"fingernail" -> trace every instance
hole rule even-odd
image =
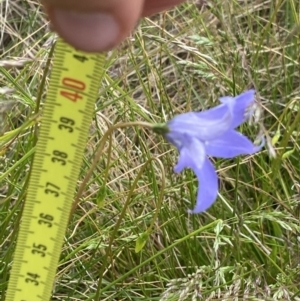
[[[107,50],[113,46],[117,41],[120,33],[118,24],[111,15],[99,13],[82,13],[60,10],[56,10],[53,12],[54,20],[54,25],[59,34],[69,43],[75,47],[85,51],[96,52]]]

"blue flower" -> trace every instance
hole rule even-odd
[[[198,190],[196,205],[194,209],[188,211],[191,213],[199,213],[205,211],[213,204],[217,197],[218,191],[218,178],[215,169],[208,156],[212,156],[220,158],[232,158],[241,155],[249,155],[254,153],[261,149],[262,145],[258,146],[254,145],[248,138],[234,129],[247,120],[251,112],[251,107],[254,103],[255,95],[255,90],[250,90],[235,97],[224,97],[220,98],[221,104],[211,109],[200,112],[189,112],[174,117],[167,125],[168,131],[165,135],[167,140],[177,147],[180,153],[178,162],[174,169],[175,172],[180,172],[185,168],[191,168],[196,174],[200,187]]]

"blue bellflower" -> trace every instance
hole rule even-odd
[[[196,174],[200,187],[198,189],[196,205],[194,209],[188,211],[191,213],[199,213],[205,211],[213,204],[217,197],[218,191],[218,178],[214,166],[208,158],[210,156],[221,158],[232,158],[241,155],[250,155],[260,150],[262,146],[256,146],[246,137],[234,129],[250,118],[251,107],[254,103],[255,95],[255,90],[250,90],[235,97],[224,97],[220,98],[221,104],[208,110],[200,112],[188,112],[174,117],[167,125],[168,131],[165,135],[167,140],[179,149],[179,159],[177,165],[173,168],[176,173],[180,172],[185,168],[191,168]]]

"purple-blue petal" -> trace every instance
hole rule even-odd
[[[191,168],[195,173],[199,182],[199,186],[196,205],[194,209],[189,211],[191,213],[199,213],[205,211],[213,204],[217,197],[218,189],[218,178],[213,165],[207,157],[207,155],[224,158],[232,158],[239,155],[252,154],[260,150],[264,143],[257,147],[246,137],[233,129],[247,120],[250,114],[251,106],[255,100],[255,90],[250,90],[235,97],[226,96],[220,99],[221,104],[211,109],[201,112],[191,112],[178,115],[168,122],[169,132],[165,135],[167,140],[176,146],[180,153],[177,165],[173,168],[175,172],[179,172],[186,168]]]
[[[222,158],[231,158],[235,157],[239,155],[249,155],[255,153],[261,149],[262,145],[258,146],[254,145],[247,137],[238,132],[234,130],[227,131],[223,136],[211,141],[207,141],[205,144],[206,154],[210,156]]]
[[[204,144],[200,141],[196,139],[194,139],[188,136],[187,136],[183,138],[183,145],[179,150],[180,153],[177,165],[174,167],[174,171],[178,173],[182,171],[185,168],[193,168],[200,169],[203,164],[205,157],[206,157]]]
[[[247,120],[249,117],[248,111],[251,106],[255,100],[255,90],[249,90],[235,97],[228,96],[220,97],[219,99],[221,103],[220,105],[204,111],[195,113],[202,118],[210,118],[212,115],[216,119],[221,119],[224,114],[224,110],[226,110],[228,106],[232,113],[232,118],[230,128],[233,129],[237,127]]]
[[[229,129],[232,122],[232,115],[227,105],[217,107],[217,109],[213,109],[202,112],[194,113],[196,112],[190,112],[182,114],[176,116],[167,124],[169,131],[166,137],[171,141],[179,141],[178,137],[185,135],[198,139],[202,141],[211,140],[221,136]]]
[[[193,169],[197,177],[199,188],[198,186],[197,199],[196,204],[193,210],[188,210],[189,213],[200,213],[206,211],[215,201],[217,197],[218,191],[218,178],[215,170],[213,165],[207,157],[205,159],[200,169],[194,168]]]
[[[212,115],[215,119],[222,119],[225,113],[226,115],[228,108],[229,107],[223,104],[220,104],[220,105],[210,108],[210,109],[199,112],[195,112],[196,116],[202,119],[210,119]]]
[[[218,179],[213,165],[206,156],[205,151],[204,143],[196,139],[192,138],[188,136],[183,136],[185,137],[181,137],[182,142],[182,146],[179,150],[180,152],[178,162],[174,169],[175,172],[181,172],[185,168],[191,168],[195,173],[197,177],[200,187],[198,189],[196,206],[193,210],[189,210],[190,213],[199,213],[204,211],[210,207],[217,198],[218,188]]]
[[[245,92],[233,98],[234,97],[223,97],[219,100],[223,103],[221,104],[227,105],[231,108],[232,112],[232,117],[231,128],[233,129],[237,127],[247,120],[249,117],[249,109],[254,102],[255,100],[255,90],[249,90]]]
[[[219,99],[222,104],[227,104],[233,101],[234,99],[234,97],[230,96],[222,96],[224,97],[220,97]]]

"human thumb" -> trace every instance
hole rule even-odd
[[[134,28],[141,14],[144,0],[53,0],[41,0],[44,6],[48,15],[53,28],[61,37],[73,46],[81,50],[89,52],[98,52],[108,50],[118,44],[129,35],[130,31]]]

